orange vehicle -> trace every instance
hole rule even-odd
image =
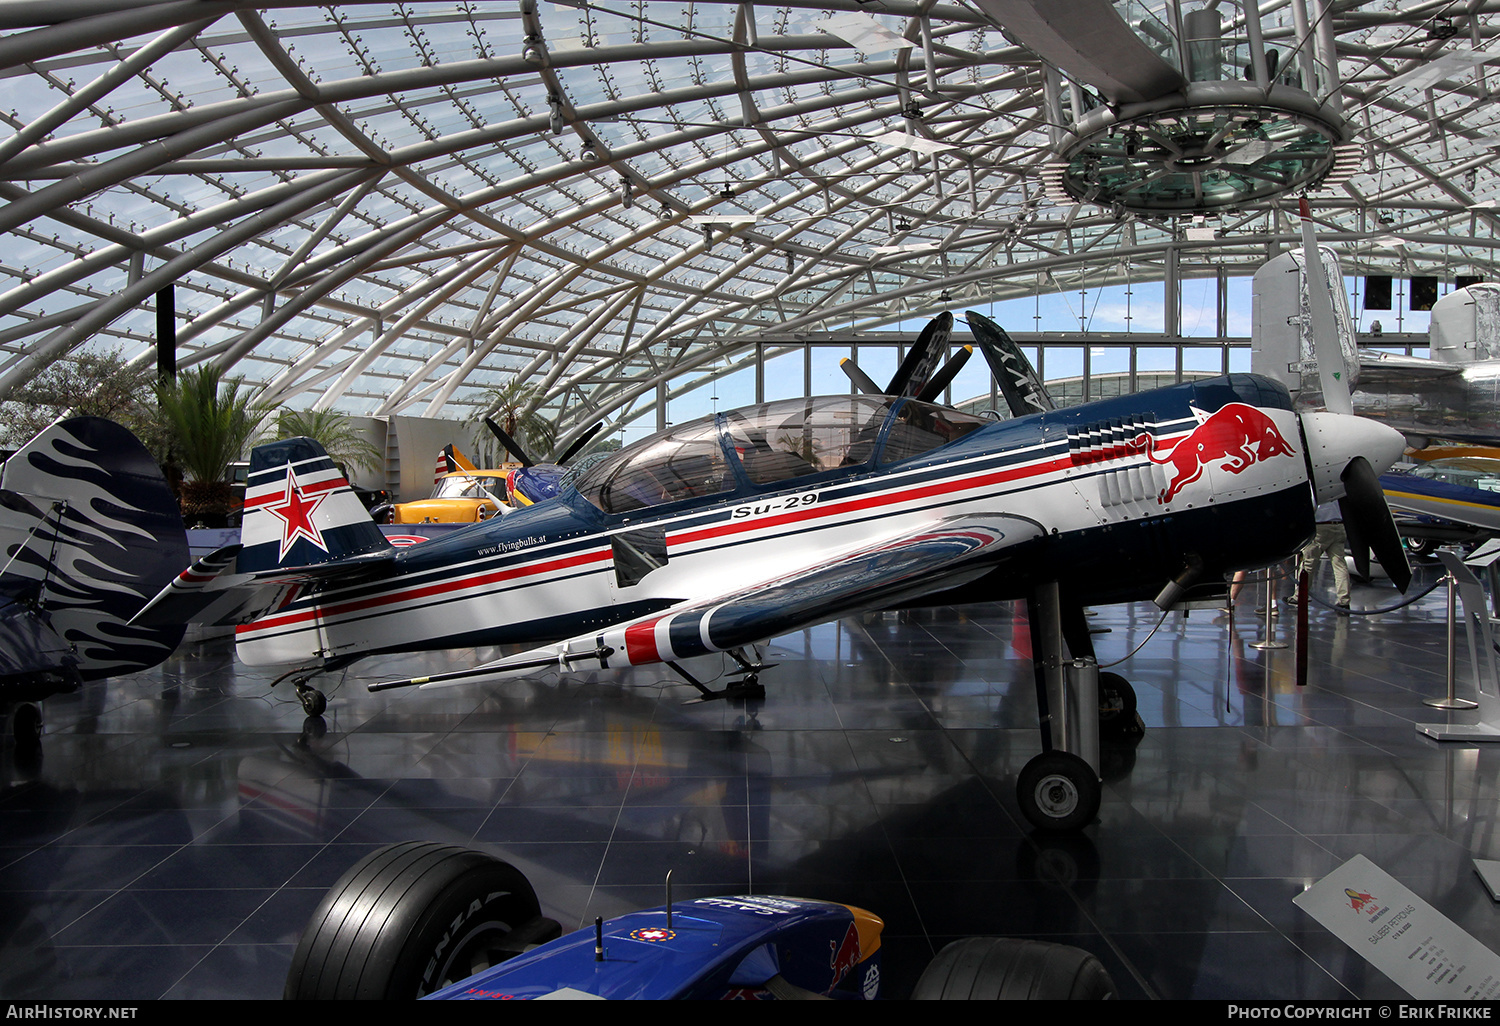
[[[509,512],[512,508],[506,501],[506,475],[512,467],[490,470],[479,470],[450,443],[439,454],[432,495],[426,499],[389,505],[388,524],[447,523],[473,523]],[[384,510],[373,510],[378,522]]]

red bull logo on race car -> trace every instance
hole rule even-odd
[[[1269,417],[1257,408],[1246,404],[1230,403],[1209,416],[1162,456],[1153,450],[1153,438],[1148,434],[1138,435],[1132,447],[1143,450],[1153,463],[1172,466],[1176,472],[1168,486],[1159,492],[1158,504],[1167,504],[1188,485],[1198,480],[1209,465],[1218,463],[1218,469],[1237,474],[1255,464],[1277,456],[1294,456],[1296,452]]]

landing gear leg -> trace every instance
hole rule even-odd
[[[1040,712],[1043,752],[1025,765],[1018,780],[1017,797],[1022,813],[1036,828],[1056,831],[1077,829],[1095,819],[1101,801],[1099,727],[1099,673],[1080,608],[1064,608],[1058,585],[1054,582],[1040,586],[1027,601]]]

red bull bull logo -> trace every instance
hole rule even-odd
[[[1132,447],[1143,450],[1153,463],[1172,466],[1176,472],[1168,486],[1159,492],[1158,504],[1167,504],[1188,485],[1198,480],[1210,465],[1217,463],[1220,470],[1237,475],[1256,463],[1281,455],[1293,456],[1296,452],[1269,417],[1257,408],[1246,404],[1229,403],[1208,417],[1162,456],[1153,450],[1153,437],[1145,433],[1137,437]]]
[[[832,980],[829,987],[830,991],[839,984],[858,963],[860,959],[859,940],[855,924],[850,922],[841,942],[836,943],[830,939]]]

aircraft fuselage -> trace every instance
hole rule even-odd
[[[572,486],[557,497],[400,552],[384,577],[307,593],[238,630],[239,654],[249,664],[281,663],[389,651],[556,641],[664,609],[690,596],[733,595],[736,581],[763,580],[961,515],[999,513],[1037,522],[1046,535],[1017,548],[981,577],[929,601],[976,601],[1023,597],[1036,579],[1057,579],[1069,600],[1083,605],[1150,598],[1191,561],[1200,561],[1204,581],[1284,558],[1312,534],[1315,503],[1307,441],[1285,388],[1264,377],[1232,375],[1000,422],[966,423],[950,442],[910,456],[897,439],[917,414],[892,401],[883,421],[859,425],[846,464],[757,485],[753,451],[737,425],[758,408],[718,415],[699,429],[719,469],[704,493],[606,511]],[[928,430],[943,430],[946,410],[924,414]],[[817,441],[810,436],[803,453],[810,458]]]

